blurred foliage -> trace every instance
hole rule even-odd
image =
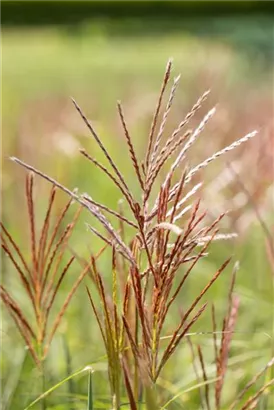
[[[60,25],[67,28],[70,33],[76,33],[82,30],[82,26],[87,24],[96,29],[98,24],[104,27],[104,31],[111,35],[122,36],[139,36],[156,35],[161,38],[169,33],[184,32],[202,37],[217,38],[241,48],[242,52],[246,52],[254,56],[261,54],[269,64],[273,61],[273,2],[255,1],[201,1],[112,1],[23,1],[7,0],[2,2],[2,26],[27,26]]]
[[[90,11],[91,16],[97,17],[103,14],[113,17],[125,16],[134,14],[145,17],[147,13],[166,16],[164,17],[178,16],[178,11],[182,11],[184,14],[197,16],[202,15],[216,15],[231,14],[248,15],[273,11],[273,7],[269,2],[257,0],[238,1],[237,3],[227,0],[220,2],[216,2],[213,0],[187,0],[183,2],[179,2],[172,0],[151,0],[141,1],[105,0],[101,1],[97,0],[89,0],[91,1],[80,0],[64,1],[60,0],[56,2],[52,0],[4,0],[3,3],[8,10],[15,10],[17,6],[22,8],[25,4],[29,11],[32,7],[33,14],[38,20],[40,14],[38,4],[43,7],[52,7],[54,3],[57,3],[56,8],[68,8],[63,17],[63,22],[65,22],[65,16],[70,15],[72,10],[79,12],[74,17],[75,21],[87,16],[83,11]],[[55,16],[51,17],[54,21]],[[61,15],[59,18],[62,21]],[[21,15],[21,21],[23,20]]]

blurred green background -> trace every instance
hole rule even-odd
[[[83,146],[99,160],[100,154],[70,100],[72,95],[92,120],[95,127],[121,168],[134,192],[138,193],[117,114],[116,101],[122,100],[129,128],[140,159],[144,156],[150,125],[167,60],[172,57],[174,61],[174,77],[181,72],[180,86],[167,128],[170,132],[186,114],[204,91],[211,89],[210,97],[192,122],[193,128],[213,105],[217,105],[217,113],[204,132],[196,147],[191,152],[190,164],[195,165],[217,150],[257,128],[260,135],[245,146],[218,161],[203,174],[206,182],[203,192],[204,206],[213,215],[228,208],[232,210],[223,225],[225,231],[236,231],[239,235],[237,240],[214,245],[210,256],[195,270],[177,307],[184,309],[224,260],[232,254],[234,261],[240,260],[236,289],[242,301],[232,348],[224,396],[224,407],[236,393],[270,358],[273,347],[273,267],[266,235],[253,209],[258,211],[265,222],[269,233],[273,232],[273,27],[272,2],[171,2],[100,2],[2,1],[2,220],[24,250],[28,253],[26,214],[24,195],[24,170],[8,160],[8,156],[14,155],[49,174],[70,188],[78,187],[81,192],[87,192],[95,199],[116,209],[119,194],[109,181],[79,155],[78,148]],[[100,359],[104,352],[96,322],[82,286],[75,296],[52,346],[47,364],[49,387],[76,370]],[[2,310],[2,373],[3,409],[21,409],[40,393],[35,382],[36,374],[26,356],[22,341],[9,316]],[[167,365],[159,392],[164,402],[171,396],[196,384],[188,347],[184,342],[171,366]],[[50,396],[48,409],[85,409],[86,391],[86,378],[73,379],[73,397],[69,396],[66,384]],[[99,243],[85,228],[84,222],[94,222],[84,213],[70,242],[72,248],[86,257],[89,248],[98,249]],[[227,269],[206,298],[216,303],[220,329],[232,270]],[[94,375],[94,391],[98,408],[109,408],[107,375],[103,359],[102,370]],[[2,280],[22,305],[26,303],[12,267],[2,257]],[[196,335],[193,341],[201,344],[205,352],[209,375],[214,377],[212,339],[211,335]],[[180,396],[169,408],[199,409],[199,396],[197,390]],[[37,217],[41,222],[46,209],[45,199],[50,186],[36,178]],[[210,316],[207,312],[196,327],[197,332],[211,331]],[[102,268],[105,277],[110,276],[110,262],[103,257]],[[271,396],[261,404],[261,409],[274,409],[274,402]],[[76,265],[62,294],[66,292],[78,272]],[[228,163],[239,173],[241,184],[229,170]],[[72,364],[67,368],[66,351],[68,347]],[[60,193],[60,205],[66,198]],[[254,386],[259,389],[262,379]],[[248,193],[242,191],[241,183]]]

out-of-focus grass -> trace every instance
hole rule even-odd
[[[181,33],[164,37],[114,38],[104,35],[103,26],[101,32],[73,35],[55,30],[3,31],[2,116],[3,179],[2,190],[4,221],[20,243],[20,230],[24,229],[25,211],[23,201],[22,170],[7,160],[8,156],[15,155],[58,179],[71,188],[78,186],[81,191],[87,191],[96,199],[115,207],[119,197],[114,187],[77,153],[78,146],[84,145],[99,159],[100,154],[91,141],[68,97],[73,96],[93,120],[96,128],[106,143],[130,183],[133,173],[124,155],[125,147],[115,109],[116,99],[122,100],[138,153],[142,154],[166,60],[173,56],[177,70],[182,75],[177,104],[171,117],[170,127],[181,120],[197,99],[206,89],[211,88],[212,93],[206,108],[211,108],[212,104],[219,103],[216,119],[203,136],[198,149],[193,156],[193,164],[213,152],[216,146],[224,146],[226,141],[234,140],[255,128],[262,127],[262,137],[266,134],[272,108],[271,73],[259,60],[251,62],[226,45],[210,40],[199,40]],[[234,243],[213,245],[211,257],[198,267],[189,282],[189,293],[184,295],[175,309],[186,307],[194,292],[201,289],[208,278],[231,252],[235,260],[239,258],[241,267],[238,275],[236,288],[241,298],[240,314],[232,349],[230,370],[225,391],[225,399],[229,400],[235,393],[269,359],[272,342],[273,285],[270,268],[265,251],[264,237],[259,226],[251,225],[247,233]],[[104,355],[97,326],[82,287],[78,292],[63,321],[62,328],[70,351],[73,371],[88,364]],[[24,394],[27,402],[38,394],[39,388],[33,384],[35,373],[30,373],[28,361],[23,363],[21,372],[20,364],[24,357],[21,340],[8,317],[3,313],[3,344],[2,367],[3,388],[8,395],[14,396],[18,378],[24,381]],[[177,362],[166,369],[162,396],[166,397],[190,386],[195,377],[190,367],[190,354],[186,344],[180,349]],[[62,339],[57,336],[52,347],[48,363],[49,387],[67,375]],[[70,245],[81,254],[87,254],[88,247],[98,248],[98,242],[85,230],[84,223],[87,216],[83,215]],[[218,318],[224,313],[224,304],[230,280],[230,274],[228,270],[214,286],[210,294],[217,305]],[[100,371],[94,375],[94,396],[103,402],[108,396],[106,373]],[[169,408],[198,408],[199,398],[196,393],[183,395]],[[210,335],[192,336],[204,347],[209,368],[213,357],[212,339]],[[19,286],[13,279],[13,269],[3,260],[3,280],[9,282],[18,296]],[[243,181],[251,186],[259,171],[256,167],[242,170],[249,179]],[[199,321],[198,332],[211,331],[209,313]],[[75,379],[75,392],[86,395],[86,378]],[[45,210],[43,199],[48,188],[42,181],[37,194],[38,204]],[[103,263],[104,275],[110,275],[110,262],[105,258]],[[221,163],[209,173],[208,177],[216,176],[225,164]],[[269,172],[263,172],[262,184],[269,185]],[[55,393],[51,403],[64,400]],[[20,409],[20,403],[14,402],[12,409]],[[68,390],[63,386],[63,395]],[[261,201],[265,202],[264,191]],[[60,409],[68,408],[65,403]]]

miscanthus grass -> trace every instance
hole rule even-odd
[[[157,395],[157,383],[166,364],[171,361],[183,341],[189,342],[200,393],[201,409],[222,409],[222,392],[228,365],[229,352],[241,300],[233,293],[237,267],[233,270],[231,287],[228,294],[227,312],[223,320],[221,331],[221,341],[217,343],[217,324],[214,303],[211,299],[208,308],[207,292],[229,266],[230,258],[225,260],[212,276],[206,285],[200,289],[184,312],[178,312],[177,322],[172,332],[166,335],[166,326],[173,307],[184,290],[185,283],[198,263],[210,253],[212,241],[232,239],[237,234],[220,232],[220,225],[225,213],[210,221],[207,210],[202,210],[200,192],[203,182],[203,171],[215,160],[255,137],[256,131],[250,132],[191,168],[188,160],[190,149],[202,135],[204,129],[215,114],[216,108],[211,108],[195,129],[190,129],[189,124],[209,95],[209,90],[203,94],[173,131],[166,136],[166,127],[179,83],[179,76],[175,79],[165,103],[165,96],[171,76],[172,62],[168,61],[147,141],[147,147],[140,161],[136,152],[121,102],[117,106],[122,131],[139,190],[141,200],[135,197],[129,183],[84,112],[73,99],[73,104],[105,158],[106,165],[100,162],[84,149],[80,149],[80,154],[109,178],[119,191],[122,199],[117,210],[97,202],[88,193],[79,193],[66,187],[41,171],[15,157],[10,158],[30,172],[26,180],[26,193],[31,241],[31,262],[28,264],[19,248],[6,229],[2,226],[2,247],[14,265],[34,311],[33,324],[24,314],[20,306],[5,287],[1,288],[2,299],[23,337],[38,368],[46,358],[50,344],[70,300],[87,272],[91,281],[85,291],[98,325],[107,356],[109,385],[111,397],[111,409],[116,410],[122,407],[122,397],[126,392],[130,409],[140,409],[140,403],[145,403],[147,410],[167,409],[176,396],[166,403],[159,403]],[[63,269],[59,269],[67,242],[82,208],[86,209],[99,222],[101,230],[87,224],[87,228],[103,242],[102,250],[96,255],[91,254],[88,261],[78,258],[81,268],[78,276],[52,326],[48,327],[48,318],[64,277],[76,256],[70,258]],[[188,334],[207,308],[211,309],[213,342],[216,371],[216,378],[209,381],[202,348],[193,344]],[[34,173],[47,180],[52,187],[43,227],[39,236],[36,235],[34,206],[32,193]],[[60,215],[59,222],[63,219],[72,199],[80,205],[72,222],[60,234],[58,221],[49,236],[49,222],[56,189],[64,191],[70,198],[69,203]],[[106,281],[100,271],[98,260],[102,251],[109,247],[112,252],[112,264],[111,278]],[[245,397],[249,389],[266,369],[273,365],[273,358],[262,372],[253,378],[231,405],[232,410]],[[245,402],[241,408],[246,410],[259,401],[261,395],[266,392],[273,379]],[[92,408],[92,371],[89,369],[88,408]],[[94,294],[95,289],[102,304],[97,303]],[[109,280],[113,284],[109,293]]]

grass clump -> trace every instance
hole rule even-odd
[[[229,291],[227,312],[223,320],[220,345],[217,341],[217,325],[214,303],[211,299],[212,328],[216,375],[211,381],[208,376],[202,348],[193,344],[189,335],[207,308],[208,301],[202,301],[231,261],[229,256],[220,266],[205,285],[201,287],[185,311],[179,312],[176,326],[170,330],[168,319],[173,314],[175,303],[183,297],[187,280],[201,260],[207,257],[212,242],[232,238],[237,234],[220,232],[220,224],[226,213],[211,219],[209,210],[203,210],[200,192],[203,182],[203,170],[213,161],[254,137],[257,131],[251,132],[192,167],[188,164],[190,151],[215,113],[215,107],[210,110],[194,130],[188,128],[190,122],[208,96],[209,91],[204,93],[171,134],[165,137],[166,126],[178,86],[179,77],[175,78],[165,105],[164,98],[171,76],[172,62],[168,61],[148,138],[147,148],[142,161],[139,160],[127,124],[121,102],[117,104],[118,112],[130,160],[135,173],[139,194],[135,194],[91,123],[77,103],[72,101],[105,158],[107,165],[97,160],[84,149],[80,149],[80,153],[111,180],[120,192],[123,200],[115,210],[94,200],[89,194],[70,190],[46,174],[14,157],[11,159],[31,172],[27,179],[27,196],[30,217],[32,256],[32,267],[28,282],[13,258],[14,251],[27,270],[27,266],[20,251],[4,228],[1,229],[13,246],[10,251],[4,239],[3,248],[15,265],[34,308],[37,318],[38,336],[32,333],[23,316],[20,307],[14,304],[8,292],[3,288],[2,298],[17,324],[38,366],[46,357],[50,343],[71,298],[86,273],[92,282],[86,288],[89,301],[99,327],[107,356],[108,376],[111,398],[111,409],[116,410],[126,406],[131,409],[145,408],[149,410],[170,408],[176,397],[170,398],[164,403],[159,399],[158,382],[164,369],[174,357],[184,341],[189,342],[200,395],[201,409],[222,409],[222,392],[228,365],[229,352],[239,308],[240,298],[233,293],[237,267],[233,271],[231,286]],[[53,248],[48,267],[46,262],[58,230],[58,225],[54,230],[53,240],[47,246],[47,238],[50,212],[56,187],[62,190],[97,220],[102,229],[87,224],[87,228],[103,242],[103,247],[98,254],[91,253],[88,261],[74,254],[60,274],[58,281],[53,285],[59,267],[58,262],[47,288],[48,273],[59,247],[65,246],[79,212]],[[41,356],[36,353],[35,346],[29,342],[30,333],[39,346],[44,343],[48,316],[65,274],[75,258],[79,261],[82,270],[75,285],[71,289],[54,324]],[[32,192],[33,172],[48,181],[53,185],[47,213],[38,246],[35,234]],[[100,256],[107,248],[111,248],[111,279],[105,279],[100,267]],[[251,408],[273,382],[269,382],[254,395],[248,398],[242,409]],[[91,370],[89,368],[89,383],[88,408],[93,408],[93,390]],[[52,294],[46,306],[44,300],[52,289]],[[255,378],[245,387],[244,394],[254,382]],[[58,261],[62,260],[64,253],[60,253]],[[242,400],[241,393],[235,400]],[[196,358],[201,370],[197,369]]]

